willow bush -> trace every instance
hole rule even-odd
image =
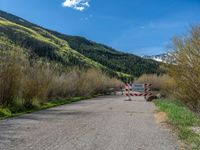
[[[167,97],[173,94],[174,89],[175,91],[176,85],[176,84],[173,78],[166,74],[162,75],[152,74],[145,74],[139,77],[139,78],[135,80],[135,83],[141,83],[146,84],[144,83],[152,84],[152,89],[155,90],[160,91],[163,96]]]
[[[106,74],[99,70],[93,69],[68,68],[54,62],[55,63],[42,59],[34,59],[20,47],[14,47],[7,50],[0,50],[0,61],[0,106],[14,106],[17,102],[17,107],[19,106],[18,104],[23,105],[23,107],[28,108],[34,107],[34,105],[39,105],[51,99],[62,98],[68,98],[76,96],[91,96],[95,94],[101,93],[105,93],[110,87],[115,87],[120,85],[122,83],[118,80],[110,77]]]
[[[26,58],[24,54],[20,48],[19,47],[15,47],[17,48],[11,50],[7,49],[6,48],[6,52],[4,51],[0,51],[0,105],[7,105],[12,104],[14,103],[14,99],[21,95],[21,83],[22,81],[24,68],[21,66],[25,66],[26,62]]]
[[[175,96],[179,99],[186,103],[189,107],[197,111],[200,111],[200,24],[199,26],[193,27],[191,31],[188,35],[182,37],[178,37],[174,38],[173,42],[174,48],[174,56],[176,59],[176,64],[170,67],[169,70],[170,75],[173,77],[177,84],[177,86]]]

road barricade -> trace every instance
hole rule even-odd
[[[153,95],[151,88],[152,90],[152,84],[135,84],[129,83],[128,85],[128,83],[124,85],[124,89],[122,91],[122,95],[126,96],[127,98],[128,96],[130,101],[131,99],[131,97],[135,97],[144,96],[146,100],[146,98]]]

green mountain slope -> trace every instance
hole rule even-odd
[[[121,52],[114,50],[114,49],[107,46],[90,41],[82,37],[72,36],[68,36],[57,33],[54,32],[53,34],[69,42],[70,47],[76,50],[85,56],[92,59],[109,68],[115,70],[119,72],[124,72],[135,76],[139,76],[145,73],[158,73],[160,72],[159,67],[159,63],[151,60],[144,59],[138,56],[131,54]]]
[[[159,63],[155,62],[155,61],[143,59],[137,56],[117,51],[107,46],[90,41],[82,37],[65,35],[54,31],[49,30],[29,22],[23,19],[0,10],[0,47],[2,48],[9,45],[19,45],[29,49],[40,57],[45,57],[51,60],[57,61],[67,66],[71,66],[92,67],[101,69],[107,72],[112,75],[119,76],[123,76],[127,74],[131,75],[138,76],[144,73],[159,73]]]
[[[5,19],[6,18],[0,18],[0,34],[1,38],[7,39],[7,40],[16,45],[21,45],[26,48],[29,49],[33,50],[38,56],[45,57],[49,58],[50,60],[54,60],[62,62],[63,64],[70,65],[81,65],[91,67],[91,66],[96,67],[104,67],[99,64],[91,60],[72,49],[70,47],[67,42],[67,41],[62,40],[51,34],[43,29],[36,26],[31,28],[21,25],[18,24]]]

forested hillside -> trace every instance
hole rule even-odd
[[[70,36],[66,35],[53,31],[44,28],[31,23],[23,19],[5,12],[0,11],[0,43],[1,49],[10,45],[14,45],[23,46],[23,48],[28,49],[35,55],[39,57],[44,57],[50,60],[56,61],[61,63],[66,66],[76,66],[88,68],[97,68],[102,70],[108,73],[113,76],[123,77],[126,78],[132,76],[138,76],[145,73],[159,73],[159,63],[152,60],[146,60],[134,55],[121,52],[114,50],[114,49],[104,45],[96,43],[85,38],[76,36]]]
[[[127,73],[136,76],[140,76],[141,74],[148,73],[158,73],[160,72],[159,67],[159,63],[156,62],[151,60],[142,59],[142,58],[135,55],[121,52],[114,49],[110,47],[90,41],[85,38],[76,36],[68,36],[58,33],[54,32],[50,32],[56,35],[56,36],[68,41],[70,47],[76,50],[85,56],[86,56],[107,67],[117,71]]]

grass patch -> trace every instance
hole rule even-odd
[[[67,99],[55,100],[53,100],[43,104],[41,107],[43,109],[45,109],[57,106],[68,104],[76,102],[87,99],[92,98],[88,96],[89,97],[76,97],[69,99],[65,100]]]
[[[155,100],[154,102],[156,106],[160,109],[160,111],[164,112],[167,114],[169,123],[173,125],[177,130],[179,138],[182,140],[184,140],[191,149],[198,150],[200,149],[200,135],[194,132],[189,128],[194,127],[200,127],[200,120],[198,116],[187,108],[186,106],[181,103],[180,102],[166,99],[162,99],[160,100]]]
[[[10,116],[12,114],[10,110],[7,108],[0,107],[0,118],[6,116]]]
[[[93,97],[88,96],[86,97],[75,97],[68,99],[62,99],[56,100],[52,100],[39,106],[35,107],[34,107],[31,109],[24,109],[26,108],[21,109],[18,105],[14,106],[18,108],[14,108],[13,106],[9,108],[1,107],[0,108],[0,120],[21,115],[28,113],[32,113],[33,112],[42,110],[54,107],[63,105],[72,103],[88,99]]]

